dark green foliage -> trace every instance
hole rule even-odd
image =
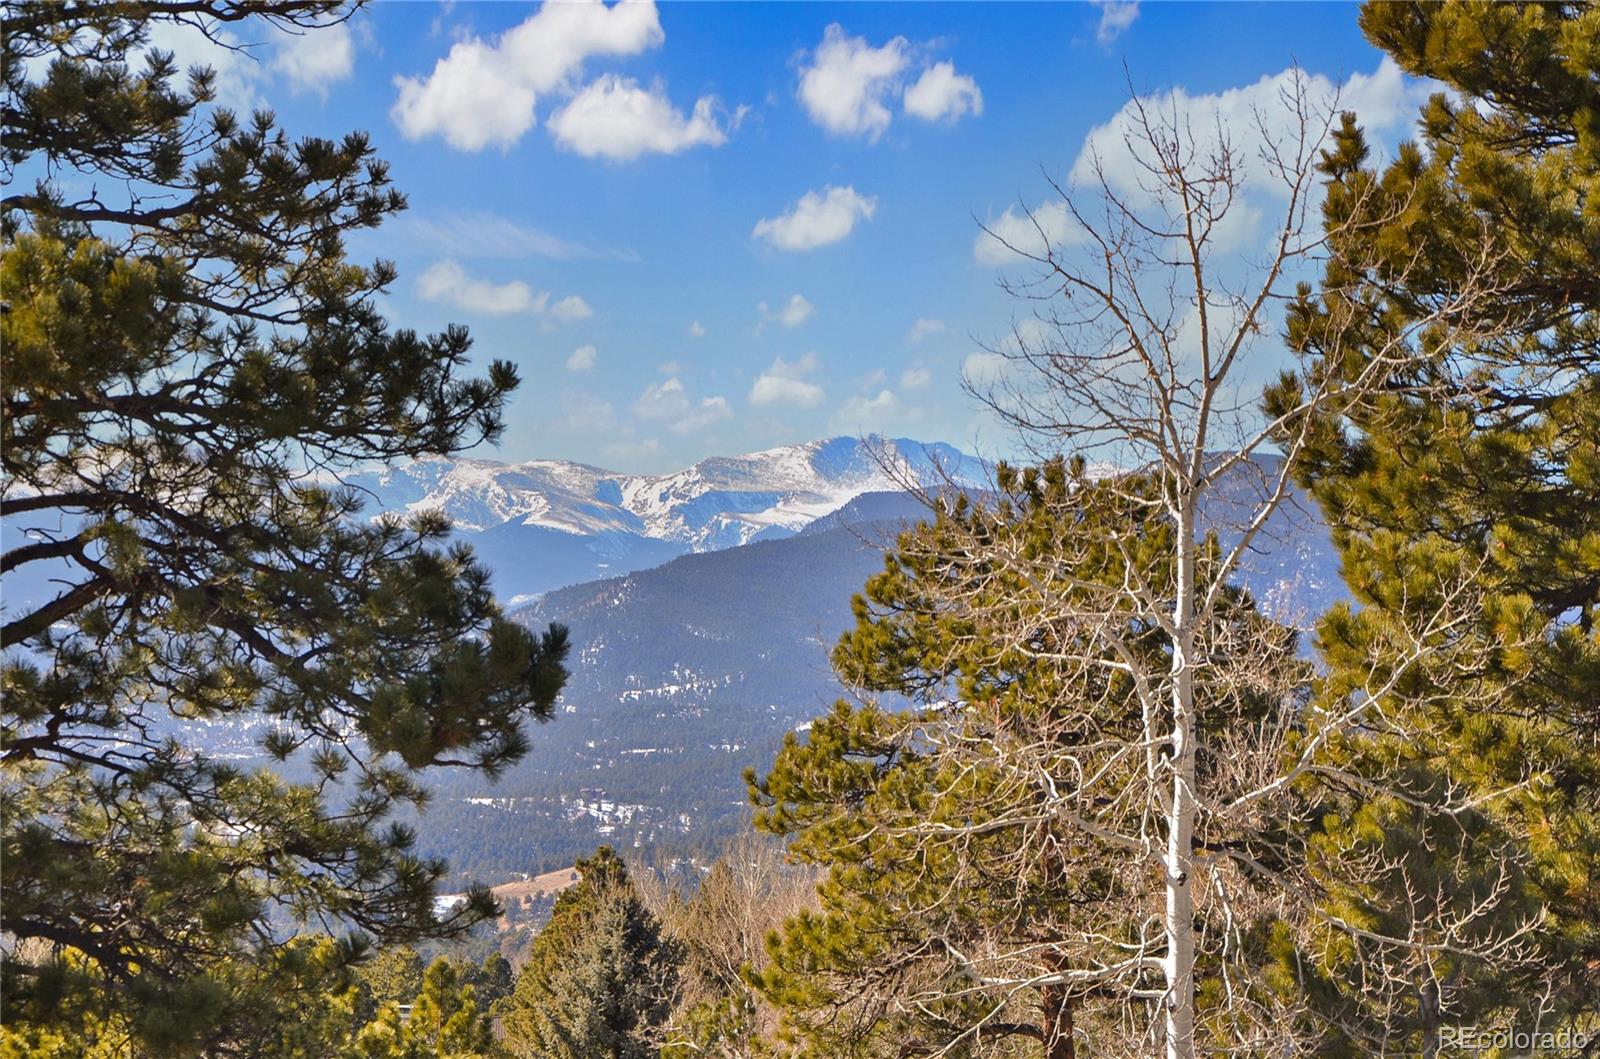
[[[1360,14],[1365,34],[1409,72],[1443,81],[1457,95],[1436,94],[1423,110],[1420,139],[1382,169],[1373,166],[1361,132],[1348,116],[1323,160],[1329,186],[1325,214],[1334,253],[1324,283],[1294,306],[1288,339],[1315,358],[1310,371],[1352,375],[1371,366],[1371,351],[1432,308],[1461,299],[1463,321],[1483,337],[1461,344],[1435,329],[1423,365],[1323,423],[1301,473],[1330,521],[1357,608],[1337,608],[1320,623],[1317,640],[1329,667],[1322,702],[1352,701],[1377,687],[1383,723],[1328,748],[1329,779],[1310,795],[1324,801],[1308,857],[1331,921],[1313,960],[1284,956],[1312,974],[1317,1011],[1348,1054],[1432,1052],[1442,1023],[1533,1027],[1592,1023],[1600,1001],[1600,624],[1600,139],[1600,8],[1579,4],[1369,3]],[[1268,392],[1268,409],[1287,408],[1304,381],[1290,377]]]
[[[593,857],[577,862],[582,881],[561,894],[548,924],[534,940],[513,992],[503,1009],[502,1022],[512,1048],[532,1059],[650,1059],[655,1056],[663,1026],[671,1009],[681,955],[635,892],[625,867],[610,847],[601,847]]]
[[[405,206],[365,138],[290,140],[265,112],[244,119],[210,106],[210,73],[179,74],[166,56],[140,54],[156,21],[262,18],[314,30],[344,10],[328,2],[9,4],[3,16],[4,160],[7,183],[38,182],[7,194],[0,218],[3,368],[4,568],[3,893],[5,1023],[23,1027],[86,1006],[127,1024],[143,1047],[164,1056],[253,1037],[264,1008],[238,1003],[246,966],[274,958],[270,917],[291,917],[398,941],[460,933],[492,911],[486,892],[441,921],[431,904],[444,864],[416,854],[414,833],[389,819],[398,805],[421,805],[420,769],[452,764],[494,775],[526,752],[525,720],[547,717],[565,678],[563,630],[534,634],[498,613],[483,570],[437,518],[362,523],[357,499],[326,476],[357,464],[459,450],[496,435],[515,370],[495,361],[482,379],[463,375],[470,342],[461,328],[431,337],[390,330],[372,304],[395,270],[346,260],[342,240]],[[196,754],[187,730],[220,722],[251,727],[296,782]],[[74,202],[63,188],[99,188]]]

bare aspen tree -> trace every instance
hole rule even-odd
[[[1073,223],[1067,246],[1036,222],[1038,244],[1006,242],[1011,250],[1040,267],[1031,279],[1008,285],[1014,295],[1039,302],[1032,326],[1014,328],[1010,341],[989,351],[1003,367],[989,380],[971,380],[970,390],[1039,452],[1069,451],[1137,472],[1139,491],[1118,491],[1115,473],[1100,484],[1156,511],[1169,526],[1170,587],[1147,579],[1148,560],[1127,551],[1124,583],[1087,592],[1071,617],[1094,636],[1084,664],[1128,671],[1148,720],[1139,811],[1105,834],[1132,857],[1154,857],[1162,869],[1162,936],[1141,947],[1141,958],[1160,960],[1162,1045],[1171,1059],[1195,1055],[1197,970],[1205,925],[1227,921],[1232,894],[1223,861],[1256,870],[1238,845],[1213,850],[1206,834],[1266,832],[1256,810],[1314,766],[1318,741],[1358,724],[1383,689],[1371,688],[1350,696],[1350,715],[1333,719],[1283,716],[1257,731],[1205,730],[1200,692],[1255,680],[1275,645],[1234,644],[1225,656],[1217,652],[1220,600],[1256,541],[1290,494],[1297,456],[1325,413],[1405,374],[1405,363],[1462,340],[1492,314],[1473,311],[1493,294],[1487,270],[1396,335],[1353,378],[1315,377],[1295,405],[1268,422],[1259,414],[1260,350],[1283,356],[1267,336],[1282,324],[1274,315],[1328,249],[1328,233],[1315,222],[1317,155],[1330,129],[1333,110],[1319,105],[1305,77],[1295,75],[1281,92],[1281,115],[1256,114],[1253,157],[1237,148],[1227,127],[1195,128],[1180,113],[1135,97],[1127,108],[1126,154],[1138,168],[1137,190],[1107,177],[1103,159],[1094,160],[1095,186],[1058,191]],[[1265,256],[1253,262],[1216,245],[1237,223],[1247,185],[1273,184],[1281,206]],[[1160,669],[1128,650],[1121,630],[1130,614],[1162,630],[1169,646]],[[1033,558],[987,553],[981,561],[1030,573]],[[1196,760],[1206,747],[1227,757],[1203,784]],[[1421,636],[1418,652],[1431,650],[1437,638]],[[1208,533],[1221,545],[1207,562]],[[1292,742],[1281,737],[1290,724],[1299,731]]]
[[[1296,786],[1322,773],[1328,741],[1385,730],[1384,693],[1438,653],[1473,607],[1466,589],[1451,595],[1383,671],[1331,707],[1312,700],[1293,631],[1261,614],[1234,582],[1292,494],[1297,459],[1326,417],[1494,318],[1476,309],[1495,295],[1486,266],[1373,350],[1355,372],[1307,373],[1296,398],[1269,419],[1260,412],[1261,387],[1292,360],[1273,336],[1301,281],[1325,264],[1331,242],[1317,219],[1319,153],[1335,109],[1298,73],[1284,80],[1276,113],[1258,113],[1250,130],[1194,126],[1177,108],[1134,98],[1124,111],[1129,182],[1096,158],[1078,187],[1052,183],[1064,212],[1029,211],[1033,236],[988,231],[1032,271],[1007,288],[1036,309],[989,353],[991,370],[968,386],[1046,465],[1025,475],[1003,469],[992,499],[952,498],[934,524],[906,534],[858,608],[859,625],[835,654],[843,676],[871,692],[896,691],[915,703],[903,712],[841,704],[805,744],[792,739],[757,792],[766,829],[793,836],[796,854],[836,865],[821,889],[822,913],[786,930],[765,983],[769,996],[795,996],[792,1035],[821,1043],[801,1054],[1008,1055],[1012,1038],[1037,1040],[1046,1059],[1073,1059],[1078,1038],[1093,1040],[1095,1055],[1193,1057],[1198,1051],[1295,1052],[1296,1001],[1261,973],[1274,931],[1309,937]],[[1503,930],[1472,910],[1452,936],[1485,958],[1513,957],[1526,922]],[[1233,253],[1249,187],[1278,205],[1265,254]]]
[[[746,969],[759,970],[765,962],[764,938],[787,918],[814,904],[815,871],[787,863],[781,846],[769,838],[746,832],[730,841],[704,874],[694,865],[675,865],[666,871],[636,867],[633,874],[644,904],[656,915],[683,955],[673,1013],[655,1037],[664,1059],[759,1059],[759,1040],[775,1023],[774,1012],[760,1001],[745,979]]]

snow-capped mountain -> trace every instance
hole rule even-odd
[[[790,535],[865,493],[901,489],[909,481],[932,486],[946,479],[967,487],[983,485],[988,466],[948,445],[900,439],[838,437],[738,456],[708,458],[682,471],[664,475],[626,475],[579,463],[543,459],[510,465],[489,460],[433,458],[346,478],[346,483],[367,494],[367,515],[437,510],[446,514],[494,572],[496,589],[513,601],[563,585],[655,566],[680,554],[717,550]]]

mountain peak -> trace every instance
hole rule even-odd
[[[976,484],[986,480],[987,465],[949,445],[875,436],[863,438],[842,436],[786,445],[740,455],[708,457],[680,471],[657,475],[629,475],[573,461],[537,459],[512,463],[469,457],[431,457],[350,477],[347,483],[368,495],[368,515],[436,510],[450,517],[459,535],[479,548],[538,565],[540,549],[591,556],[571,572],[554,578],[558,584],[639,568],[635,561],[661,562],[675,554],[709,551],[792,534],[865,493],[903,490],[907,482],[932,486],[948,479]],[[504,592],[520,579],[499,574],[497,584]],[[531,584],[550,588],[549,578],[537,578]],[[543,589],[519,582],[517,592]]]

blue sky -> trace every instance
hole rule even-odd
[[[157,43],[223,68],[223,103],[272,106],[292,134],[369,132],[412,208],[376,232],[351,241],[355,255],[394,259],[401,273],[385,304],[395,325],[433,331],[455,321],[471,327],[479,357],[512,359],[523,373],[502,444],[476,454],[506,460],[563,457],[630,472],[675,469],[701,458],[841,433],[884,432],[1004,452],[1009,444],[959,386],[970,357],[1027,311],[996,287],[1005,265],[979,243],[979,222],[1006,223],[1007,211],[1050,203],[1043,172],[1069,178],[1091,132],[1112,122],[1127,99],[1127,77],[1141,93],[1178,93],[1185,106],[1230,108],[1266,99],[1289,64],[1347,88],[1346,100],[1386,142],[1406,134],[1424,94],[1360,37],[1354,4],[754,4],[570,5],[378,3],[344,27],[290,39],[270,35],[247,61],[173,37]]]

